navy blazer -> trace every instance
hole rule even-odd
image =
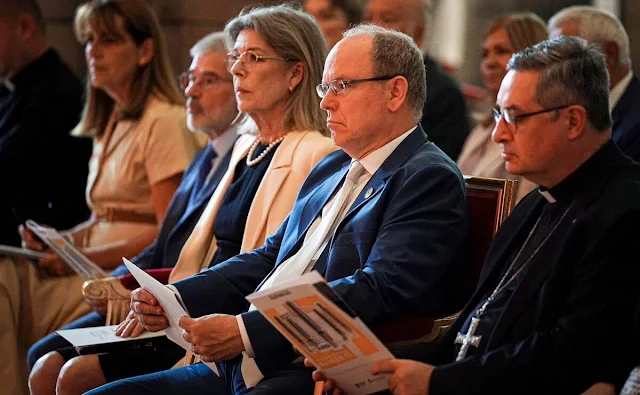
[[[199,185],[212,167],[204,161],[209,160],[207,152],[213,148],[209,145],[196,155],[184,173],[183,178],[168,207],[157,237],[154,242],[131,260],[142,269],[165,268],[172,268],[176,263],[183,246],[193,230],[212,195],[226,171],[230,161],[232,149],[221,159],[214,173],[206,185]],[[119,265],[111,275],[115,276],[129,273],[124,265]]]
[[[623,152],[638,162],[640,162],[640,81],[635,75],[612,112],[613,126],[612,140],[616,143]]]
[[[314,266],[354,311],[368,324],[405,315],[445,316],[458,310],[463,304],[457,292],[461,286],[467,223],[464,181],[454,162],[428,140],[419,125],[395,150],[372,177],[337,228],[328,246]],[[295,359],[291,346],[258,311],[246,312],[248,305],[245,299],[273,269],[298,251],[309,227],[344,181],[351,159],[344,151],[338,151],[329,155],[314,168],[302,186],[292,211],[277,232],[260,248],[233,258],[203,272],[175,284],[192,317],[215,313],[234,314],[241,313],[260,368],[265,376]]]

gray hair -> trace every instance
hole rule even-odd
[[[278,55],[284,58],[296,59],[304,64],[304,75],[301,82],[292,93],[291,97],[287,104],[283,118],[283,128],[291,130],[317,130],[325,134],[329,134],[326,125],[326,113],[320,109],[320,99],[315,92],[316,85],[321,81],[324,63],[328,51],[327,46],[319,27],[311,16],[289,5],[276,5],[278,6],[259,7],[248,10],[243,10],[240,15],[229,21],[226,25],[224,31],[229,48],[232,48],[240,32],[246,29],[254,30],[273,48]]]
[[[198,55],[205,53],[227,53],[228,51],[225,35],[223,32],[215,32],[207,35],[202,38],[191,47],[190,52],[191,57],[195,57]]]
[[[363,24],[349,29],[343,34],[344,38],[364,35],[372,37],[373,44],[372,51],[372,63],[374,76],[403,76],[408,83],[407,101],[417,122],[421,119],[427,91],[426,80],[426,72],[421,52],[411,37],[397,31],[370,24]]]
[[[613,14],[604,10],[589,6],[573,6],[564,9],[555,14],[549,21],[548,25],[550,30],[564,23],[576,23],[578,26],[579,36],[592,43],[601,44],[611,41],[615,42],[620,50],[620,54],[617,63],[620,65],[631,66],[630,47],[628,34],[619,19]]]
[[[536,100],[541,106],[548,108],[565,105],[577,104],[585,107],[587,118],[596,130],[601,131],[609,129],[612,124],[609,108],[609,76],[604,55],[598,46],[578,37],[568,37],[562,36],[556,39],[544,41],[513,55],[507,66],[507,70],[540,72],[541,76],[536,87]]]

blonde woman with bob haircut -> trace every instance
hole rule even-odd
[[[90,161],[86,195],[92,214],[90,219],[63,233],[93,261],[108,271],[121,263],[121,257],[134,257],[155,239],[161,220],[184,171],[199,147],[195,137],[186,128],[184,102],[169,66],[166,47],[156,16],[144,0],[93,0],[77,8],[75,23],[76,37],[84,45],[88,70],[87,99],[81,120],[73,134],[93,137],[94,147]],[[86,278],[75,274],[56,254],[49,252],[28,230],[21,228],[22,246],[47,253],[36,263],[14,258],[15,279],[11,281],[12,291],[8,296],[15,311],[20,311],[20,319],[13,328],[15,333],[2,332],[0,341],[18,349],[19,363],[23,364],[28,347],[42,337],[90,311],[82,296],[81,287]],[[0,318],[6,322],[14,321],[11,311],[6,311]],[[28,378],[20,377],[25,386]]]
[[[233,77],[233,85],[239,112],[244,118],[238,126],[241,135],[235,143],[228,168],[184,246],[168,281],[173,282],[195,275],[203,269],[219,265],[239,254],[249,252],[264,245],[266,238],[276,232],[291,210],[302,183],[317,163],[336,148],[327,136],[326,115],[320,108],[315,86],[321,79],[327,49],[319,28],[311,16],[288,6],[275,6],[246,10],[226,24],[225,36],[230,53],[226,57],[226,67]],[[106,383],[111,383],[91,391],[99,393],[119,384],[118,380],[169,369],[184,355],[184,350],[169,341],[161,341],[152,347],[127,353],[118,352],[73,357],[65,362],[61,356],[55,356],[58,364],[46,356],[41,359],[50,369],[41,369],[49,388],[58,388],[58,393],[67,395],[80,394]],[[131,311],[116,333],[124,337],[137,336],[144,328]]]
[[[488,101],[494,106],[502,80],[506,74],[507,63],[513,54],[547,39],[547,31],[545,23],[536,15],[532,13],[517,13],[499,17],[493,21],[489,29],[485,34],[482,46],[482,59],[480,69],[484,86],[488,94]],[[496,127],[492,114],[487,114],[472,131],[467,138],[457,163],[463,174],[467,175],[496,178],[515,179],[519,181],[517,196],[518,201],[536,186],[522,177],[512,175],[506,171],[504,161],[500,154],[500,146],[492,140],[492,131]]]

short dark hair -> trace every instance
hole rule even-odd
[[[44,32],[45,28],[44,18],[40,6],[36,0],[2,0],[0,7],[0,15],[7,15],[10,17],[14,17],[22,13],[25,13],[31,15],[36,23],[39,29]]]
[[[362,5],[360,1],[356,0],[332,0],[331,2],[332,6],[338,8],[344,12],[347,18],[348,26],[354,26],[362,22],[364,10]]]
[[[596,130],[603,131],[609,129],[612,124],[609,106],[609,76],[604,55],[598,46],[578,37],[562,37],[544,41],[513,55],[507,66],[507,70],[524,71],[540,71],[541,75],[536,87],[536,100],[542,107],[551,107],[572,104],[579,104],[585,108],[588,120]]]

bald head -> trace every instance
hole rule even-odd
[[[364,20],[367,23],[377,24],[383,27],[399,31],[411,37],[419,48],[421,47],[425,39],[427,29],[430,4],[430,0],[369,0],[366,5],[365,9]]]

